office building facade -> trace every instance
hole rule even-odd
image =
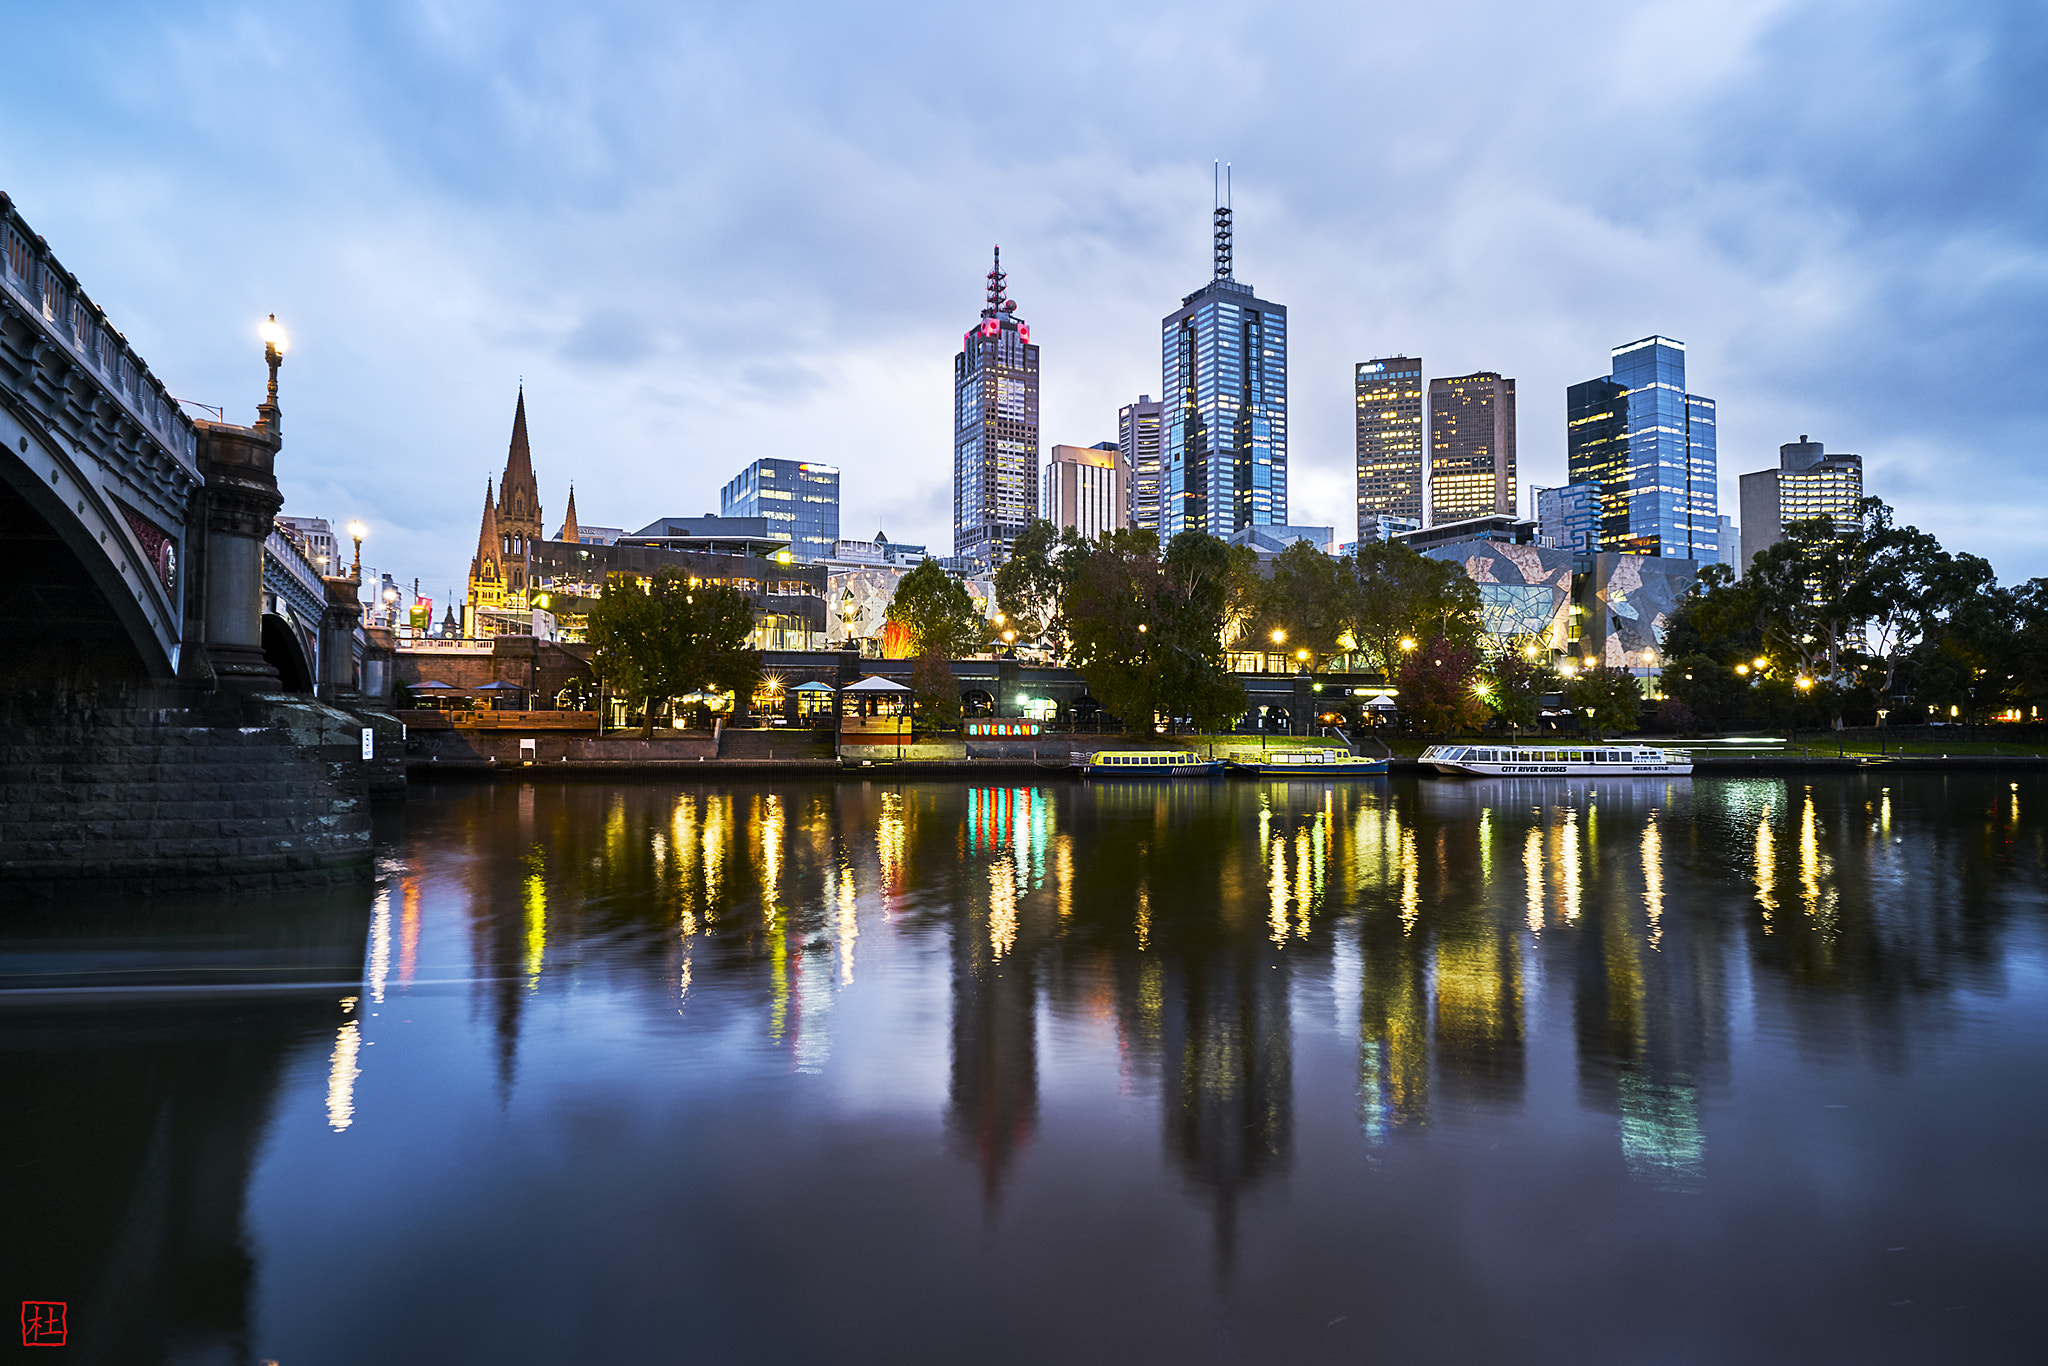
[[[1375,539],[1368,532],[1382,516],[1411,520],[1419,527],[1423,521],[1427,456],[1421,359],[1399,356],[1378,358],[1355,366],[1357,525],[1359,541]]]
[[[1241,527],[1288,523],[1286,308],[1257,297],[1252,287],[1234,280],[1232,209],[1225,203],[1214,212],[1214,274],[1208,285],[1184,298],[1181,307],[1162,321],[1163,485],[1159,532],[1163,541],[1192,528],[1224,539]]]
[[[1570,483],[1591,483],[1598,489],[1600,547],[1616,552],[1711,561],[1718,555],[1716,410],[1714,400],[1686,392],[1685,344],[1658,335],[1613,349],[1610,375],[1567,387],[1567,472]]]
[[[720,491],[720,516],[728,518],[762,518],[771,534],[786,536],[794,559],[807,563],[828,558],[839,535],[839,472],[836,467],[809,462],[764,458],[753,461]]]
[[[1142,393],[1137,402],[1119,409],[1119,449],[1128,476],[1127,525],[1159,532],[1161,522],[1163,427],[1163,404]]]
[[[1516,382],[1489,371],[1462,376],[1432,379],[1429,388],[1428,521],[1431,525],[1493,514],[1512,515],[1516,512]]]
[[[1784,539],[1784,526],[1797,521],[1819,519],[1831,521],[1836,535],[1847,535],[1859,526],[1863,488],[1861,455],[1826,452],[1823,442],[1811,442],[1803,433],[1798,442],[1780,446],[1780,467],[1742,475],[1739,479],[1741,570],[1745,574],[1758,553]]]
[[[1600,549],[1598,487],[1590,483],[1577,483],[1554,488],[1532,490],[1540,544],[1550,548],[1587,552]]]
[[[999,250],[987,279],[986,303],[979,322],[964,334],[962,351],[955,358],[954,461],[954,555],[992,565],[1005,559],[1016,538],[1039,513],[1039,348],[1031,342],[1029,326],[1016,315],[1016,302],[1007,297]]]
[[[1045,471],[1041,515],[1062,531],[1071,529],[1085,539],[1097,539],[1105,533],[1128,526],[1128,477],[1118,445],[1104,442],[1093,448],[1054,444]]]

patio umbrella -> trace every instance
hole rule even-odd
[[[437,680],[412,683],[407,686],[413,691],[430,690],[453,690],[454,685]]]
[[[809,681],[791,688],[792,693],[831,694],[836,691],[831,685],[815,681]]]
[[[909,693],[911,689],[903,685],[878,676],[870,676],[848,686],[843,691],[850,693],[860,692],[873,693]]]
[[[522,686],[515,683],[500,681],[496,681],[478,686],[477,691],[523,691]]]

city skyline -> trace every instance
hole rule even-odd
[[[2048,532],[2022,511],[2048,491],[2031,455],[2048,426],[2036,404],[1966,405],[1977,386],[2032,393],[2020,363],[2041,323],[2024,263],[2042,234],[2023,178],[1985,172],[2018,159],[2042,98],[2023,77],[2042,21],[1980,5],[1942,15],[1876,3],[1848,43],[1825,5],[1675,15],[1642,5],[1587,6],[1618,52],[1664,51],[1658,83],[1591,81],[1610,58],[1569,49],[1531,13],[1485,6],[1472,97],[1451,102],[1428,73],[1425,17],[1396,9],[1276,11],[1246,32],[1226,11],[1177,14],[1185,61],[1142,61],[1088,109],[967,102],[947,75],[1005,26],[980,17],[933,32],[912,12],[872,29],[762,15],[718,25],[699,15],[617,6],[579,17],[512,5],[489,28],[375,10],[348,17],[229,4],[199,16],[47,10],[21,16],[19,41],[96,59],[26,76],[0,96],[0,180],[181,396],[226,406],[245,420],[262,387],[247,358],[252,324],[275,311],[295,340],[283,381],[287,512],[369,524],[365,554],[446,587],[464,577],[483,478],[502,462],[504,397],[525,375],[535,453],[576,478],[580,516],[611,526],[676,509],[712,509],[732,453],[822,459],[841,467],[847,529],[945,545],[951,512],[943,360],[959,337],[959,277],[984,270],[991,237],[1030,270],[1033,327],[1059,343],[1044,375],[1043,443],[1110,440],[1118,407],[1157,387],[1156,325],[1205,255],[1208,162],[1226,156],[1250,174],[1240,236],[1262,293],[1291,304],[1289,519],[1353,525],[1352,366],[1371,355],[1422,354],[1434,376],[1494,368],[1518,377],[1521,482],[1565,483],[1563,394],[1615,340],[1658,332],[1685,338],[1720,411],[1720,505],[1802,431],[1865,455],[1867,486],[1946,542],[1976,547],[2008,581],[2048,572]],[[1143,52],[1161,20],[1103,14],[1004,39],[1053,75],[1079,72],[1085,53]],[[748,79],[676,82],[664,74],[679,51]],[[1218,86],[1191,122],[1164,92],[1208,75]],[[1377,83],[1372,138],[1338,138],[1360,110],[1366,69]],[[1609,171],[1587,167],[1583,146],[1618,137]],[[1995,507],[1971,493],[1987,482],[2011,493]]]

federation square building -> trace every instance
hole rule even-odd
[[[1192,294],[1162,324],[1163,437],[1160,533],[1162,542],[1187,529],[1200,530],[1223,539],[1248,526],[1286,525],[1288,518],[1286,388],[1286,308],[1257,298],[1252,287],[1233,279],[1231,210],[1226,203],[1215,210],[1214,276],[1204,288]]]
[[[1716,416],[1715,400],[1686,392],[1685,344],[1655,335],[1612,350],[1610,375],[1567,387],[1567,466],[1571,484],[1593,484],[1597,499],[1597,549],[1710,562],[1719,559]]]
[[[955,357],[954,468],[954,554],[994,565],[1006,558],[1017,537],[1039,513],[1039,348],[1031,343],[1029,326],[1016,316],[1016,302],[1007,298],[998,249],[987,285],[987,300],[979,322],[965,333],[962,352]]]

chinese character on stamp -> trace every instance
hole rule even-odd
[[[66,1340],[66,1303],[24,1301],[21,1308],[22,1322],[22,1342],[25,1347],[36,1346],[63,1347]]]

